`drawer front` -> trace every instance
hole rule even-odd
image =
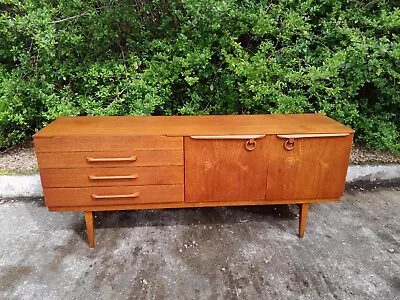
[[[151,136],[133,136],[60,136],[44,138],[34,138],[35,149],[37,153],[44,152],[69,152],[92,151],[100,152],[107,151],[121,151],[144,150],[183,150],[183,137]]]
[[[117,186],[140,185],[153,185],[176,184],[183,184],[184,180],[184,170],[183,166],[160,166],[156,167],[136,167],[114,168],[98,168],[76,169],[41,169],[40,172],[42,185],[44,188],[53,187],[80,187],[103,186]]]
[[[47,206],[50,207],[85,206],[100,206],[115,205],[132,204],[155,203],[159,203],[184,202],[184,189],[183,185],[154,185],[152,186],[134,186],[112,187],[75,188],[44,188],[44,198]]]
[[[353,134],[343,136],[334,136],[308,137],[308,136],[296,138],[290,140],[276,136],[271,139],[271,148],[268,169],[268,173],[266,193],[267,200],[329,199],[339,198],[343,195],[352,142]]]
[[[183,166],[183,150],[136,150],[134,151],[112,152],[62,152],[52,153],[38,152],[37,154],[38,164],[40,168],[82,168],[115,167],[148,166]]]

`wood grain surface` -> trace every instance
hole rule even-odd
[[[137,185],[153,185],[176,184],[184,184],[184,170],[183,166],[158,166],[156,167],[138,167],[104,168],[72,169],[41,169],[40,172],[42,185],[44,188],[51,187],[80,187],[103,186],[114,186]],[[136,178],[114,179],[95,179],[101,177],[108,177],[111,176],[131,176]]]
[[[251,134],[255,135],[262,134],[294,134],[299,133],[303,134],[316,133],[351,133],[355,131],[321,114],[304,114],[282,115],[276,114],[274,115],[225,115],[203,116],[143,116],[135,117],[129,116],[107,117],[103,116],[85,117],[63,117],[59,118],[34,135],[34,138],[49,137],[72,136],[88,136],[93,135],[105,137],[112,136],[127,136],[154,135],[177,136],[204,135],[244,135]]]
[[[84,211],[84,216],[86,225],[86,229],[87,233],[89,246],[90,248],[94,248],[95,244],[94,225],[93,216],[93,212],[91,211]]]
[[[256,147],[252,152],[245,149],[246,140],[227,140],[193,139],[185,136],[185,201],[190,202],[215,201],[249,200],[261,200],[265,199],[265,188],[267,172],[268,154],[268,137],[261,138],[256,140]]]
[[[277,137],[272,137],[270,146],[271,148],[268,166],[267,188],[266,197],[267,200],[283,199],[305,199],[338,198],[343,195],[352,141],[352,134],[345,137],[335,137],[295,139],[294,147],[292,151],[287,151],[283,146],[285,140]]]
[[[165,203],[172,202],[176,203],[184,201],[184,189],[183,185],[153,185],[149,186],[131,186],[109,187],[76,188],[43,188],[45,202],[47,206],[52,207],[62,206],[66,207],[71,206],[96,206],[129,204],[152,203]],[[139,193],[139,197],[131,198],[127,197],[125,198],[113,199],[113,198],[101,200],[97,199],[93,199],[92,195],[113,196],[134,194]]]
[[[35,150],[37,154],[46,205],[53,211],[84,211],[90,247],[94,246],[94,232],[92,211],[142,209],[277,204],[300,204],[299,237],[303,236],[306,225],[309,203],[337,201],[343,194],[353,135],[353,130],[321,114],[297,114],[293,115],[253,115],[138,117],[61,117],[34,135]]]
[[[52,153],[38,152],[37,155],[38,164],[40,168],[87,168],[110,167],[114,168],[116,167],[139,166],[156,166],[183,165],[183,150],[137,150],[133,151],[89,152],[70,152]],[[135,161],[115,162],[116,161],[106,162],[88,162],[87,157],[102,158],[122,158],[131,157],[133,156],[137,157]]]
[[[310,204],[309,203],[299,204],[300,211],[299,216],[299,238],[303,238],[305,230],[307,224],[307,220],[309,208]]]
[[[101,205],[79,206],[50,206],[47,208],[51,211],[83,211],[87,210],[98,211],[126,210],[147,209],[179,208],[213,207],[230,206],[266,205],[291,204],[314,203],[333,202],[341,200],[339,199],[302,199],[298,200],[294,199],[288,199],[286,200],[273,200],[267,201],[263,200],[245,201],[217,201],[195,202],[185,202],[167,203],[169,202],[161,203],[127,204]]]
[[[84,136],[79,134],[68,136],[64,135],[56,136],[49,138],[34,138],[35,151],[38,153],[43,152],[61,152],[98,151],[102,152],[117,151],[148,150],[182,150],[183,144],[182,137],[150,136],[133,135],[129,136],[111,136],[106,135],[101,137],[97,136]]]

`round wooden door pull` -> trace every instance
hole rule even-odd
[[[284,143],[284,148],[288,151],[290,151],[294,149],[294,139],[292,138],[287,139]]]
[[[255,149],[256,145],[256,141],[254,139],[250,139],[246,141],[245,146],[246,150],[251,151],[253,151]]]

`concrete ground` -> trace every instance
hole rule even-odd
[[[96,249],[88,248],[82,213],[62,213],[48,212],[41,199],[8,200],[0,205],[0,299],[7,299],[370,299],[400,299],[400,191],[392,188],[371,191],[357,190],[347,191],[342,201],[338,203],[315,204],[311,207],[305,236],[302,240],[297,238],[298,223],[296,206],[237,207],[227,208],[179,209],[96,213]]]

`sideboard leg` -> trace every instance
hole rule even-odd
[[[307,223],[307,219],[309,208],[310,203],[304,203],[300,204],[300,209],[299,228],[299,238],[302,238],[304,235],[305,228]]]
[[[86,225],[87,234],[88,238],[89,246],[90,248],[94,248],[94,229],[93,216],[93,212],[91,211],[85,211],[84,213]]]

